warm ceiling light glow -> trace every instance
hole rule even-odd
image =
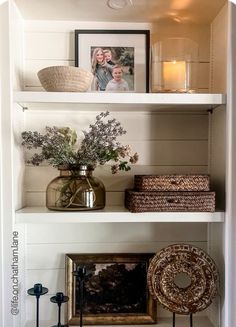
[[[171,9],[176,10],[182,10],[188,8],[193,4],[193,0],[172,0],[170,5]]]
[[[182,21],[182,19],[178,17],[174,17],[173,20],[178,23],[181,23]]]
[[[132,0],[108,0],[107,3],[108,7],[112,9],[122,9],[128,6],[129,6],[133,5]]]

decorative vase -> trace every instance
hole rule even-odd
[[[85,165],[81,165],[72,170],[64,169],[60,169],[60,176],[57,177],[50,182],[47,188],[46,195],[46,204],[47,208],[52,210],[67,211],[75,211],[92,210],[101,209],[105,207],[105,188],[102,182],[98,178],[92,177],[93,169],[90,167]]]

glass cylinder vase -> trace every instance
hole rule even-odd
[[[60,175],[51,181],[48,186],[46,192],[46,204],[47,208],[52,210],[67,211],[75,211],[92,210],[101,209],[105,207],[105,188],[102,182],[97,178],[93,176],[93,169],[85,165],[82,165],[72,170],[64,169],[60,169]]]
[[[152,92],[192,93],[197,91],[198,56],[198,45],[192,40],[184,38],[168,38],[154,44],[152,50]]]

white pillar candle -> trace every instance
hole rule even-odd
[[[163,73],[164,89],[166,90],[179,91],[177,90],[185,91],[186,89],[186,62],[184,61],[174,61],[170,62],[164,62],[163,65]]]

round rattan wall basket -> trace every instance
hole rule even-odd
[[[93,78],[93,74],[85,69],[79,67],[67,66],[50,66],[52,67],[47,67],[39,71],[37,75],[43,87],[46,91],[55,92],[86,92],[91,85]]]
[[[149,289],[152,296],[160,302],[165,308],[174,313],[187,315],[201,311],[208,307],[217,293],[218,281],[219,280],[217,268],[210,256],[201,249],[187,244],[174,244],[163,249],[153,257],[150,263],[147,276]],[[176,283],[176,279],[180,274],[187,276],[189,282],[187,286],[180,286]]]

